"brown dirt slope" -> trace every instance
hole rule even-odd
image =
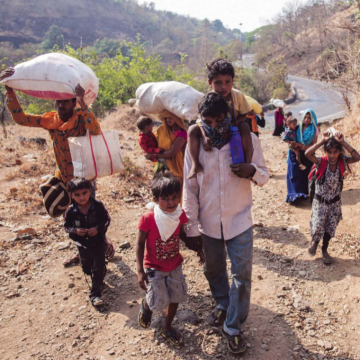
[[[273,45],[269,59],[277,60],[280,62],[285,62],[288,68],[290,74],[308,77],[317,78],[327,72],[326,63],[330,56],[329,49],[339,49],[345,46],[349,42],[352,37],[349,31],[343,27],[348,24],[354,27],[359,26],[357,18],[355,16],[358,10],[355,6],[345,9],[323,20],[322,25],[310,23],[307,29],[296,36],[293,43],[282,38],[281,44]]]
[[[180,306],[175,325],[184,335],[186,345],[180,350],[171,349],[159,336],[158,327],[162,320],[162,314],[155,316],[152,327],[146,331],[137,326],[137,316],[143,292],[137,286],[135,251],[138,220],[150,198],[147,185],[151,177],[151,164],[145,162],[137,143],[137,134],[133,125],[137,114],[125,107],[102,121],[103,128],[114,128],[119,131],[126,170],[121,174],[98,180],[98,196],[109,210],[112,220],[108,234],[114,243],[117,251],[116,258],[109,263],[103,297],[107,304],[98,312],[88,302],[88,288],[80,266],[64,269],[61,262],[76,252],[62,228],[61,219],[54,221],[47,216],[42,207],[38,189],[41,174],[52,173],[54,167],[49,139],[45,131],[9,126],[9,139],[0,138],[0,302],[0,342],[2,346],[2,359],[139,359],[236,359],[229,355],[219,330],[208,326],[205,319],[213,304],[208,285],[193,253],[184,249],[184,269],[189,287],[188,301]],[[261,133],[261,140],[267,162],[272,174],[270,181],[264,188],[253,187],[254,195],[253,215],[255,232],[252,303],[249,317],[243,328],[249,350],[239,359],[315,359],[360,359],[360,326],[358,314],[360,297],[359,243],[360,227],[359,219],[360,182],[356,172],[346,181],[343,196],[344,218],[330,247],[335,262],[330,268],[323,265],[319,255],[314,258],[308,256],[310,205],[306,202],[296,208],[284,203],[286,192],[286,146],[268,133]],[[19,134],[26,137],[40,136],[47,139],[48,144],[45,148],[18,141]],[[28,227],[37,231],[29,238],[13,241],[19,229]],[[127,240],[131,248],[121,250],[119,245]]]

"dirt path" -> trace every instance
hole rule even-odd
[[[137,285],[135,249],[138,219],[149,196],[145,186],[151,173],[151,165],[134,162],[142,156],[135,140],[137,134],[120,130],[127,170],[120,176],[98,180],[98,196],[109,209],[112,221],[108,234],[116,245],[117,255],[108,265],[108,273],[103,297],[107,304],[101,311],[96,311],[88,302],[88,288],[80,267],[63,268],[62,261],[74,253],[74,249],[62,228],[62,222],[50,220],[43,211],[37,190],[41,173],[52,172],[51,150],[19,145],[15,137],[20,134],[27,137],[35,134],[16,126],[9,140],[0,139],[1,156],[0,195],[0,342],[2,346],[2,359],[156,359],[231,359],[218,329],[207,326],[205,319],[213,303],[207,283],[193,253],[184,249],[184,269],[189,287],[189,300],[180,307],[175,325],[182,331],[186,344],[180,351],[169,348],[160,338],[157,329],[162,320],[162,316],[155,317],[151,329],[143,332],[137,324],[137,314],[143,293]],[[360,184],[356,177],[346,183],[343,195],[343,207],[344,219],[338,229],[337,237],[331,242],[330,251],[336,262],[330,267],[324,266],[319,256],[311,259],[308,255],[310,205],[306,201],[299,208],[284,204],[286,193],[286,178],[285,146],[269,134],[261,134],[264,152],[273,176],[264,188],[254,188],[254,254],[252,304],[249,317],[244,327],[244,333],[249,347],[243,359],[360,359],[360,324],[359,317],[360,285],[359,250],[360,219],[359,214]],[[27,240],[13,241],[18,227],[33,227],[37,233]],[[37,157],[38,170],[31,170],[26,156],[30,154]],[[121,250],[119,245],[127,240],[131,248]],[[23,165],[14,166],[16,158],[23,161]]]

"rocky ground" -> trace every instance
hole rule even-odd
[[[135,250],[138,219],[150,197],[146,184],[151,177],[151,164],[146,164],[138,146],[132,111],[113,114],[103,122],[103,127],[119,129],[126,169],[122,174],[99,180],[97,194],[109,210],[112,220],[108,234],[115,245],[117,256],[109,263],[103,298],[107,304],[98,312],[88,302],[88,285],[79,266],[64,269],[62,262],[76,252],[64,231],[61,220],[51,220],[42,207],[38,186],[41,182],[41,176],[52,173],[54,166],[50,141],[45,131],[8,125],[8,138],[0,137],[0,323],[0,338],[2,359],[150,359],[232,359],[221,336],[220,330],[207,325],[205,318],[214,304],[205,278],[194,254],[184,249],[184,270],[189,287],[188,301],[180,306],[175,325],[184,335],[185,347],[176,351],[161,340],[158,329],[163,319],[163,314],[154,317],[152,327],[148,331],[138,328],[137,319],[140,301],[144,294],[137,284]],[[360,309],[359,222],[360,181],[355,171],[347,179],[343,194],[343,220],[330,246],[330,252],[335,261],[331,266],[324,266],[319,253],[315,258],[308,256],[310,204],[306,201],[295,207],[286,204],[286,146],[268,133],[261,133],[261,142],[272,175],[268,184],[262,188],[253,187],[254,247],[254,257],[251,312],[243,330],[249,349],[239,359],[345,359],[360,360],[360,322],[358,313]],[[28,139],[37,135],[48,140],[45,145],[23,140],[19,136]]]

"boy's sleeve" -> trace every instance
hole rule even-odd
[[[138,229],[147,233],[149,232],[149,226],[145,215],[142,215],[139,221],[138,225]]]
[[[11,92],[6,92],[6,98],[7,96],[6,104],[9,111],[11,115],[13,120],[18,124],[22,126],[34,127],[38,127],[42,128],[41,122],[42,118],[42,115],[35,115],[24,113],[24,112],[16,96],[15,91]]]
[[[64,223],[65,231],[70,234],[75,234],[75,230],[76,230],[74,226],[73,225],[72,209],[70,207],[66,210],[64,218]]]
[[[109,225],[111,221],[111,219],[108,212],[102,202],[100,202],[101,206],[100,213],[100,220],[99,224],[97,228],[99,233],[104,234],[106,233]]]
[[[240,114],[243,115],[253,110],[252,109],[252,108],[246,99],[244,95],[240,92],[236,92],[237,107],[236,110],[239,111]]]
[[[87,109],[83,111],[81,110],[76,113],[80,115],[84,116],[85,125],[85,129],[88,130],[91,135],[99,135],[101,132],[100,123],[99,123],[91,109],[87,108]]]
[[[187,223],[189,220],[184,211],[183,209],[182,212],[182,213],[180,217],[180,226]]]

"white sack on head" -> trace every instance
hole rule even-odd
[[[283,100],[276,99],[273,101],[273,105],[278,108],[281,107],[282,109],[285,105],[285,104]]]
[[[146,83],[141,85],[136,91],[136,105],[143,113],[152,114],[158,114],[165,110],[169,111],[182,119],[192,120],[198,115],[198,104],[205,95],[190,86],[174,81],[170,81],[168,82]]]
[[[15,66],[15,73],[10,77],[4,79],[1,83],[31,96],[43,99],[52,100],[70,99],[75,97],[75,87],[79,84],[85,89],[85,95],[84,99],[87,105],[92,104],[96,99],[99,87],[99,81],[95,74],[87,65],[76,59],[61,53],[49,53],[37,57],[29,61],[21,63]]]

